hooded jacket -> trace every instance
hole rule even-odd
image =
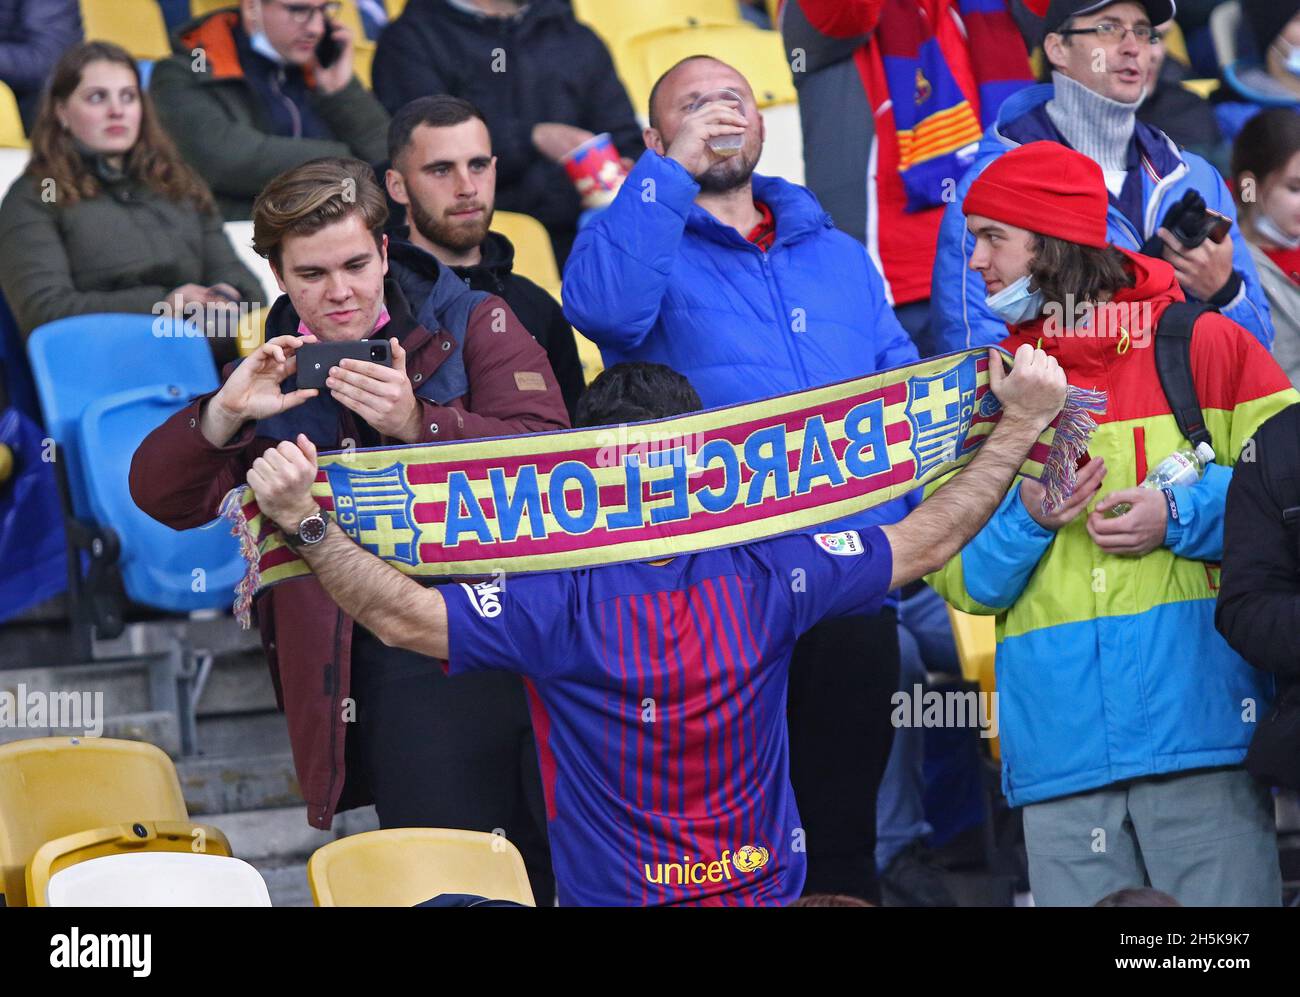
[[[424,414],[422,443],[568,428],[567,418],[543,351],[512,320],[502,334],[492,332],[492,309],[503,307],[499,299],[487,297],[472,310],[462,344],[447,329],[430,330],[416,321],[395,281],[387,281],[384,295],[391,319],[380,334],[398,339],[407,355],[407,370]],[[345,702],[351,686],[353,620],[340,609],[311,574],[282,582],[256,595],[254,609],[280,707],[285,711],[298,781],[311,825],[329,829],[334,812],[372,802],[361,773],[345,770]],[[246,423],[237,436],[222,447],[210,444],[200,430],[202,407],[214,392],[196,399],[148,435],[133,456],[129,483],[135,503],[152,517],[179,530],[210,522],[227,490],[244,482],[248,468],[266,450],[304,430],[321,449],[339,449],[346,438],[382,446],[402,442],[381,435],[325,395],[271,419]],[[430,384],[439,395],[449,381],[439,373],[462,352],[467,393],[440,404],[420,395]],[[299,319],[286,294],[277,301],[267,318],[267,338],[297,332]],[[530,382],[545,379],[545,389],[536,391]],[[238,366],[232,363],[223,373],[223,383]],[[521,384],[514,374],[526,371],[531,375]]]
[[[185,157],[211,187],[226,220],[249,219],[254,199],[271,178],[315,158],[352,156],[371,163],[386,157],[388,114],[355,76],[342,90],[327,94],[315,90],[309,72],[287,69],[282,97],[295,108],[284,107],[291,117],[300,106],[314,121],[314,127],[296,134],[277,134],[269,110],[245,72],[237,35],[242,32],[237,10],[219,10],[184,25],[172,37],[176,54],[154,65],[149,88],[161,121]],[[289,76],[302,87],[289,87]],[[268,85],[280,86],[273,78]]]
[[[986,306],[983,280],[968,265],[975,239],[968,231],[961,204],[972,182],[996,157],[1017,146],[1042,139],[1068,145],[1048,117],[1043,106],[1053,97],[1053,85],[1043,84],[1020,91],[1003,104],[996,123],[982,138],[976,160],[962,177],[941,224],[933,271],[930,320],[932,336],[939,354],[999,342],[1006,334],[1006,325]],[[1208,207],[1232,219],[1233,267],[1243,280],[1236,297],[1219,308],[1223,315],[1250,331],[1266,347],[1272,347],[1273,328],[1267,303],[1249,249],[1236,222],[1235,203],[1223,179],[1206,160],[1190,152],[1182,151],[1161,131],[1138,120],[1128,151],[1130,175],[1122,195],[1132,193],[1129,211],[1142,217],[1140,226],[1122,210],[1121,201],[1111,194],[1108,215],[1108,238],[1118,248],[1136,251],[1159,228],[1167,210],[1188,190],[1195,189],[1205,198]]]
[[[449,280],[458,281],[472,290],[496,295],[506,302],[524,327],[545,351],[558,383],[571,420],[575,413],[577,401],[586,386],[572,328],[565,319],[559,304],[548,292],[527,278],[513,272],[514,247],[504,235],[489,231],[481,247],[481,262],[472,266],[446,267],[426,251],[409,241],[409,228],[404,226],[390,231],[389,255],[390,271],[399,281],[408,300],[417,311],[435,281]]]
[[[880,276],[861,243],[839,230],[809,190],[778,178],[753,175],[753,198],[767,205],[775,218],[776,238],[767,253],[694,203],[700,187],[679,163],[649,150],[639,161],[609,207],[580,231],[564,273],[564,312],[575,328],[599,346],[606,366],[631,360],[663,363],[688,377],[706,407],[750,401],[840,381],[917,360],[916,348],[893,314]],[[847,522],[852,526],[898,521],[911,503],[902,497],[869,510]]]
[[[1015,807],[1145,776],[1239,763],[1273,692],[1272,678],[1251,668],[1215,631],[1214,614],[1223,546],[1224,501],[1242,445],[1268,417],[1300,399],[1277,364],[1248,332],[1222,315],[1207,312],[1197,323],[1191,349],[1192,374],[1217,457],[1196,485],[1174,488],[1164,545],[1140,557],[1107,554],[1091,540],[1084,513],[1055,533],[1032,520],[1014,485],[991,519],[959,555],[928,580],[949,603],[966,613],[995,614],[1003,792]],[[1136,485],[1168,454],[1191,446],[1180,432],[1158,380],[1152,348],[1158,319],[1170,303],[1185,299],[1169,263],[1126,252],[1135,287],[1118,293],[1089,327],[1071,330],[1072,335],[1047,335],[1042,317],[1012,330],[1000,344],[1013,352],[1023,343],[1038,344],[1058,360],[1072,385],[1107,392],[1107,409],[1089,446],[1089,456],[1104,459],[1107,473],[1098,497]]]

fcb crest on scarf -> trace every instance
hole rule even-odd
[[[642,424],[320,454],[313,497],[357,543],[405,573],[432,579],[580,568],[667,557],[758,540],[841,519],[925,485],[971,460],[1002,414],[988,386],[988,352],[980,348],[803,391]],[[246,626],[253,594],[263,587],[310,572],[245,486],[231,491],[222,505],[251,569],[237,591],[236,612]],[[1070,387],[1065,408],[1039,438],[1021,472],[1044,483],[1052,503],[1062,500],[1073,489],[1075,461],[1085,450],[1104,396]]]

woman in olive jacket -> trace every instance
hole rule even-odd
[[[32,157],[24,174],[12,186],[0,206],[0,287],[25,336],[42,324],[67,316],[100,312],[136,312],[204,320],[215,356],[223,361],[237,356],[235,315],[238,301],[260,304],[261,284],[239,260],[224,231],[209,190],[183,160],[159,125],[147,95],[142,91],[136,63],[123,49],[107,43],[91,42],[69,48],[56,67],[32,132]]]

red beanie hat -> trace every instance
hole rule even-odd
[[[1022,145],[1000,156],[984,169],[970,187],[963,203],[963,213],[981,215],[1043,235],[1098,248],[1108,245],[1107,227],[1108,193],[1100,166],[1091,159],[1054,141],[1037,141]]]

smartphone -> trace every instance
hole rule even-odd
[[[318,65],[322,68],[327,68],[337,61],[342,53],[342,46],[334,39],[333,34],[335,24],[325,18],[325,33],[315,47],[315,57]]]
[[[1212,242],[1222,243],[1229,233],[1231,228],[1232,222],[1230,218],[1212,209],[1206,209],[1206,216],[1210,221],[1207,236]]]
[[[308,343],[297,349],[297,384],[299,388],[326,388],[325,382],[331,368],[338,365],[342,359],[353,359],[389,365],[391,357],[389,341],[381,339],[364,339],[358,341],[327,343]]]

